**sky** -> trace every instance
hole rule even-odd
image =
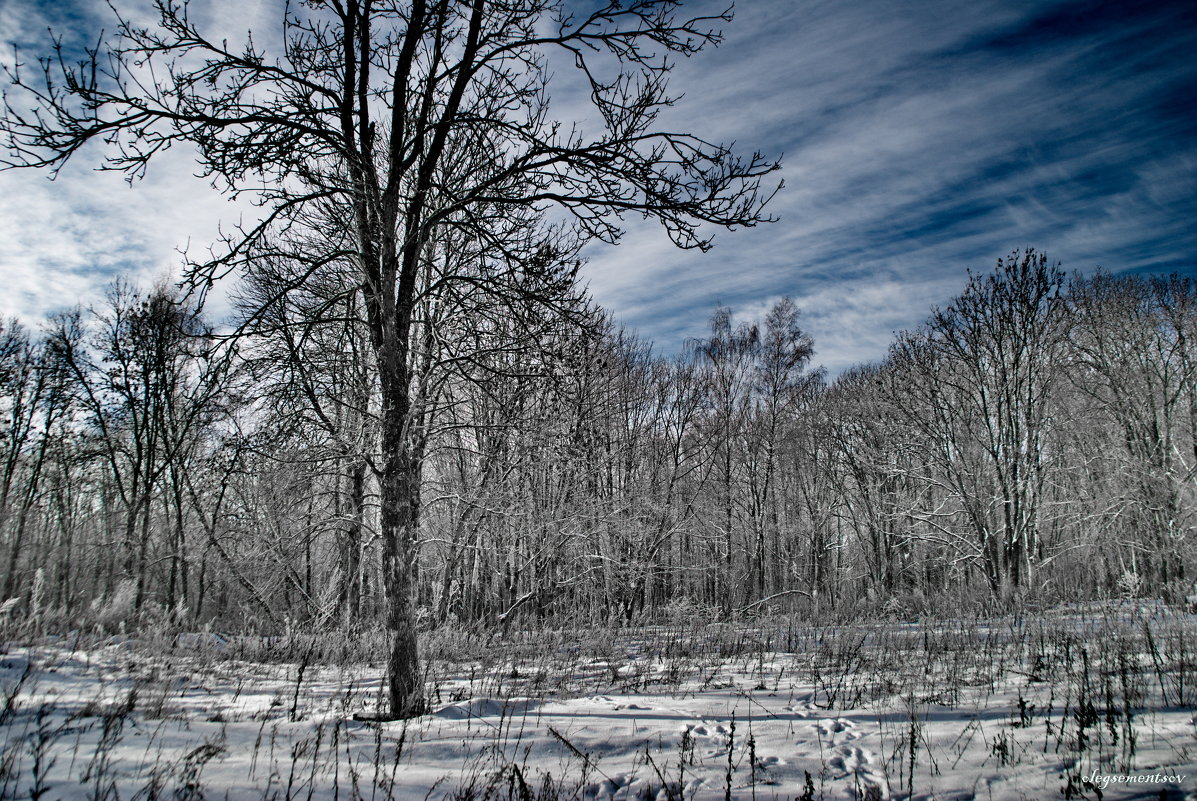
[[[1192,3],[919,0],[741,0],[721,46],[677,64],[670,88],[685,95],[664,122],[781,159],[784,186],[767,209],[778,222],[717,235],[711,252],[679,251],[653,223],[632,220],[619,247],[589,246],[584,277],[596,299],[661,353],[674,353],[705,332],[715,306],[728,305],[740,320],[758,317],[782,295],[797,301],[820,362],[834,375],[852,364],[882,359],[895,331],[914,327],[962,290],[969,270],[986,271],[1015,248],[1035,247],[1070,272],[1197,273],[1197,6]],[[225,226],[254,210],[231,205],[196,176],[187,153],[175,150],[132,187],[115,174],[95,172],[99,152],[82,152],[54,183],[32,171],[0,172],[0,313],[33,321],[56,308],[95,301],[118,273],[146,281],[178,269],[180,248],[202,249]],[[0,32],[29,49],[49,25],[70,35],[96,31],[108,19],[105,4],[82,0],[53,3],[0,0]],[[268,1],[191,0],[216,26],[277,30],[276,14]],[[559,115],[578,100],[567,94],[553,96]]]

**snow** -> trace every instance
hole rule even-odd
[[[1083,610],[1039,620],[807,627],[789,623],[522,635],[522,639],[431,644],[430,713],[412,721],[377,724],[353,718],[376,707],[382,678],[378,665],[278,663],[244,657],[265,652],[233,637],[197,634],[156,641],[121,638],[87,644],[68,638],[8,644],[0,660],[0,797],[83,799],[441,798],[714,799],[1035,799],[1069,797],[1197,799],[1197,625],[1191,616],[1133,609],[1096,616]]]

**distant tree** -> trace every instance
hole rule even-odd
[[[889,394],[894,388],[894,371],[886,365],[867,365],[853,368],[843,373],[820,399],[818,415],[825,423],[838,500],[837,513],[856,536],[870,585],[877,596],[888,596],[898,589],[899,579],[909,561],[910,521],[903,514],[907,499],[904,490],[909,480],[902,456],[904,452],[901,430],[905,428],[891,406]]]
[[[698,499],[705,489],[701,477],[707,462],[704,452],[708,450],[701,428],[704,398],[704,387],[700,368],[691,354],[682,354],[674,360],[658,359],[651,364],[645,388],[651,399],[652,409],[651,428],[647,435],[648,487],[655,523],[649,545],[654,558],[653,595],[658,605],[694,597],[694,587],[687,570],[701,552],[694,529],[700,524],[697,518]]]
[[[730,308],[720,307],[712,316],[710,337],[693,343],[695,353],[701,363],[706,384],[707,421],[712,452],[713,475],[719,489],[714,501],[716,511],[708,517],[716,557],[709,596],[719,601],[725,614],[731,612],[736,596],[735,560],[739,549],[749,554],[751,545],[738,549],[736,533],[743,533],[740,523],[744,516],[744,506],[739,491],[743,481],[744,464],[741,458],[751,394],[754,363],[760,340],[759,324],[744,322],[734,326]]]
[[[369,468],[376,451],[378,402],[369,335],[361,315],[362,298],[355,268],[344,259],[330,261],[319,269],[303,268],[300,260],[263,260],[248,266],[234,294],[234,305],[245,322],[238,354],[255,376],[270,432],[281,439],[305,439],[303,448],[280,447],[275,453],[282,459],[289,453],[304,470],[320,474],[321,482],[330,484],[331,504],[319,504],[320,527],[336,531],[335,597],[342,621],[350,628],[360,625],[364,576],[362,558],[367,524],[366,497],[373,489]],[[309,272],[305,280],[297,280],[300,268]],[[327,241],[309,246],[323,249]]]
[[[266,211],[260,224],[235,230],[221,256],[190,271],[193,285],[204,288],[218,275],[266,259],[286,259],[297,265],[281,291],[340,258],[356,271],[381,399],[379,480],[384,568],[392,646],[387,674],[389,717],[409,716],[424,708],[410,586],[419,518],[425,386],[419,375],[430,331],[416,320],[423,292],[456,282],[485,286],[496,270],[550,274],[567,270],[574,251],[542,231],[544,209],[553,204],[568,214],[579,238],[615,242],[626,213],[658,219],[679,247],[709,247],[708,226],[748,226],[763,220],[761,178],[777,166],[758,154],[741,159],[728,148],[656,127],[659,112],[674,101],[665,88],[672,55],[689,56],[720,40],[714,26],[731,16],[680,18],[678,0],[602,3],[576,15],[555,0],[413,0],[409,3],[339,0],[287,7],[283,50],[271,56],[250,40],[240,50],[203,35],[182,3],[157,0],[158,22],[147,29],[121,18],[113,36],[79,63],[61,51],[36,79],[15,67],[1,125],[9,150],[5,165],[58,169],[92,139],[110,143],[105,166],[137,178],[157,154],[177,143],[194,147],[202,171],[231,193],[251,193]],[[553,119],[549,106],[550,57],[575,65],[588,90],[592,119],[571,126]],[[463,274],[447,266],[437,243],[445,230],[461,231],[486,257]],[[305,231],[335,231],[324,251],[292,248],[294,234]]]
[[[1086,426],[1096,430],[1104,420],[1112,424],[1114,436],[1101,448],[1100,431],[1089,431],[1089,461],[1101,472],[1090,479],[1090,487],[1109,487],[1114,495],[1094,499],[1094,509],[1104,509],[1119,523],[1118,552],[1130,551],[1121,569],[1148,587],[1179,596],[1193,528],[1197,523],[1197,338],[1197,284],[1191,278],[1178,276],[1148,278],[1101,274],[1071,282],[1069,289],[1071,367],[1068,374],[1074,387],[1091,401],[1093,413]]]
[[[772,306],[765,316],[757,349],[757,363],[753,374],[751,428],[748,435],[750,468],[749,492],[753,539],[749,575],[758,600],[766,597],[769,566],[781,560],[775,558],[779,550],[776,538],[780,535],[778,490],[781,449],[793,445],[794,429],[805,424],[798,415],[822,385],[823,369],[810,370],[810,362],[814,355],[813,339],[799,326],[800,310],[789,297],[784,297]],[[771,555],[769,545],[770,534],[774,540]]]
[[[702,427],[708,455],[702,479],[715,489],[703,516],[717,557],[708,599],[717,599],[726,613],[740,607],[763,610],[772,579],[779,591],[783,590],[782,517],[786,501],[781,491],[783,472],[812,467],[799,444],[803,412],[822,384],[823,371],[809,369],[814,352],[813,342],[799,324],[800,310],[790,298],[781,298],[767,312],[763,320],[734,323],[729,308],[718,308],[711,318],[711,336],[691,343],[693,357],[704,384]],[[784,595],[797,591],[786,587]]]
[[[32,515],[40,497],[57,426],[69,412],[69,397],[60,360],[45,342],[31,336],[26,328],[16,320],[0,321],[0,535],[8,552],[3,588],[3,599],[13,597],[18,585],[21,558],[26,557],[28,564],[37,564],[24,553]]]
[[[909,393],[919,402],[907,409],[907,422],[922,434],[948,491],[953,495],[977,547],[987,579],[995,593],[1006,599],[1031,587],[1036,566],[1044,557],[1040,536],[1045,493],[1052,456],[1046,440],[1053,424],[1052,402],[1059,383],[1065,337],[1062,272],[1041,253],[1015,251],[987,275],[971,275],[964,293],[943,308],[935,311],[921,330],[901,335],[891,350],[891,361],[908,378]]]
[[[134,583],[133,611],[140,610],[146,597],[155,499],[162,497],[173,515],[167,561],[171,564],[167,603],[173,607],[177,592],[187,599],[188,563],[183,519],[186,510],[185,475],[195,451],[197,437],[208,422],[219,391],[217,364],[206,354],[207,329],[199,314],[180,303],[171,290],[161,284],[145,294],[119,280],[110,289],[105,307],[92,326],[86,326],[81,311],[60,317],[48,343],[72,378],[71,387],[88,433],[104,466],[120,509],[121,527],[122,579]]]

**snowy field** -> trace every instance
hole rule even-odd
[[[431,714],[405,723],[374,724],[353,717],[374,710],[380,683],[379,665],[337,655],[333,636],[264,639],[155,633],[136,638],[35,637],[11,633],[0,657],[0,797],[40,799],[717,799],[1197,799],[1197,620],[1158,606],[1112,606],[1011,620],[815,627],[775,620],[736,627],[683,624],[648,629],[521,633],[503,638],[441,633],[426,636]]]

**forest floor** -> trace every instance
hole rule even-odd
[[[337,653],[336,636],[241,637],[156,631],[135,637],[35,636],[10,632],[0,655],[0,798],[60,799],[503,799],[656,799],[670,801],[717,799],[1197,799],[1197,617],[1156,605],[1124,604],[1062,610],[1010,619],[820,626],[775,619],[732,625],[685,623],[640,629],[524,632],[503,637],[440,632],[425,636],[431,713],[407,722],[373,723],[354,719],[378,706],[380,665]]]

